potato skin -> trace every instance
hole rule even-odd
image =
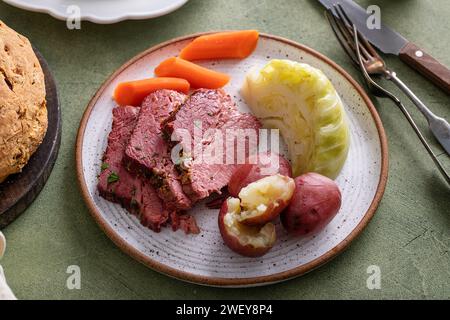
[[[276,153],[259,153],[261,154],[249,156],[246,160],[246,164],[240,166],[233,174],[228,185],[229,194],[233,197],[238,197],[240,190],[251,183],[270,175],[280,174],[285,176],[292,177],[292,169],[290,163],[282,156]],[[277,157],[279,165],[278,168],[275,164],[274,158]],[[265,172],[261,172],[264,167]]]
[[[264,255],[272,248],[276,240],[275,236],[270,246],[266,247],[255,247],[251,245],[242,245],[237,237],[227,231],[227,228],[224,221],[225,216],[228,212],[228,205],[227,201],[224,201],[219,213],[218,220],[219,229],[222,237],[226,245],[233,251],[243,256],[250,257],[260,257]]]
[[[243,220],[242,219],[241,223],[249,226],[260,226],[270,222],[276,219],[280,214],[288,205],[289,203],[285,201],[281,200],[277,201],[278,205],[279,204],[276,208],[274,203],[272,203],[268,206],[266,211],[263,214]]]
[[[317,233],[323,229],[335,216],[339,210],[341,205],[341,193],[336,183],[332,180],[326,177],[316,173],[308,173],[295,178],[296,187],[296,191],[293,196],[290,204],[284,212],[280,215],[282,224],[289,233],[295,236],[309,236]]]

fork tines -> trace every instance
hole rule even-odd
[[[336,37],[346,53],[356,65],[359,65],[359,60],[356,53],[356,48],[354,38],[353,24],[340,3],[334,5],[326,11],[326,17],[331,26]],[[362,60],[366,62],[373,57],[379,57],[378,53],[361,33],[357,30],[358,38],[360,39],[359,46]]]

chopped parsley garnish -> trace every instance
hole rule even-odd
[[[120,178],[119,177],[115,172],[112,172],[108,177],[107,182],[109,183],[113,183],[119,181]]]
[[[103,171],[109,168],[109,164],[104,162],[105,163],[102,163],[101,167],[101,171]]]

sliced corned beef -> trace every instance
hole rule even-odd
[[[167,121],[163,129],[167,138],[172,140],[172,144],[177,144],[181,146],[185,152],[188,150],[193,151],[194,143],[193,139],[202,137],[207,130],[222,127],[234,115],[239,113],[236,106],[229,95],[222,90],[199,89],[191,94],[191,95],[178,111]],[[203,144],[207,144],[209,141],[203,141]],[[194,134],[198,135],[195,138]]]
[[[175,214],[177,213],[173,212],[170,214],[172,229],[175,231],[179,229],[183,230],[186,234],[198,234],[200,231],[193,216],[185,214],[183,215]]]
[[[139,108],[131,107],[120,107],[113,109],[113,122],[112,129],[108,138],[108,146],[103,158],[102,171],[99,177],[98,189],[101,196],[110,201],[119,203],[132,213],[138,215],[143,223],[154,231],[159,231],[162,225],[166,223],[168,219],[168,212],[163,209],[162,203],[156,194],[155,190],[147,181],[128,172],[122,163],[125,148],[138,118]]]
[[[139,216],[142,224],[157,232],[170,220],[169,213],[165,208],[152,185],[144,177],[131,174],[124,166],[123,161],[126,147],[132,132],[136,124],[139,112],[139,108],[131,107],[118,107],[113,110],[113,123],[111,131],[108,137],[108,145],[103,158],[102,171],[99,176],[98,189],[100,195],[106,199],[113,202],[119,203],[130,212]],[[192,231],[199,230],[193,219],[185,218],[190,227],[183,227],[187,231]],[[172,228],[178,228],[179,224],[178,219]]]
[[[184,191],[194,202],[203,199],[216,192],[220,193],[220,190],[228,184],[232,175],[238,166],[244,163],[247,156],[256,152],[259,138],[259,131],[261,125],[257,118],[250,114],[234,113],[226,123],[222,125],[208,144],[202,146],[203,150],[201,159],[195,156],[183,166],[182,182]],[[213,151],[217,149],[217,154]]]
[[[166,133],[166,138],[170,137],[181,151],[180,166],[183,190],[194,203],[209,196],[211,193],[218,192],[229,183],[230,178],[236,167],[237,162],[233,155],[227,165],[225,157],[222,161],[214,161],[214,155],[208,158],[204,151],[218,143],[223,145],[223,151],[226,145],[225,136],[226,131],[236,132],[240,129],[253,129],[257,138],[261,124],[253,115],[240,113],[229,95],[222,90],[201,89],[194,92],[175,114],[170,117],[163,129]],[[218,129],[223,136],[222,140],[217,141],[214,129]],[[241,155],[243,159],[251,152],[248,148],[245,154]],[[234,141],[237,137],[230,137]],[[201,157],[197,156],[200,151]]]
[[[169,90],[161,90],[149,95],[143,102],[137,123],[129,141],[126,151],[126,156],[125,161],[130,171],[137,172],[142,172],[149,176],[158,193],[159,197],[164,200],[165,205],[169,208],[175,210],[185,210],[191,208],[192,204],[190,200],[184,193],[181,186],[179,175],[170,157],[170,148],[168,144],[162,136],[161,126],[169,117],[173,112],[177,110],[187,98],[184,94]]]

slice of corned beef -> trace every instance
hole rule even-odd
[[[194,202],[205,198],[214,193],[220,193],[221,189],[228,184],[232,175],[238,166],[243,164],[246,158],[251,154],[256,153],[259,139],[259,131],[261,124],[257,118],[250,114],[235,113],[230,117],[228,121],[217,130],[214,136],[208,144],[202,146],[203,151],[201,157],[194,157],[183,166],[182,182],[184,191]]]
[[[138,118],[139,108],[133,107],[118,107],[113,110],[113,123],[111,131],[108,137],[108,145],[103,158],[102,171],[99,176],[98,188],[99,194],[107,200],[121,204],[126,209],[140,218],[142,224],[157,232],[170,220],[169,212],[165,209],[163,204],[152,185],[143,177],[131,174],[123,165],[123,158],[125,153],[125,149]],[[188,220],[188,223],[192,224],[191,228],[186,227],[183,229],[188,231],[195,230],[199,230],[193,218]],[[176,221],[175,228],[180,224]]]
[[[236,167],[235,155],[231,156],[233,161],[226,163],[226,154],[223,161],[214,161],[213,157],[204,156],[206,148],[214,148],[214,143],[226,145],[225,136],[226,130],[234,132],[240,129],[253,129],[258,139],[258,130],[261,126],[258,120],[250,114],[241,114],[229,95],[222,90],[215,90],[201,89],[194,92],[177,112],[170,117],[163,129],[166,133],[166,139],[170,137],[181,151],[180,166],[183,190],[194,203],[207,197],[212,193],[218,192],[228,184],[230,178]],[[215,129],[219,130],[224,139],[218,141],[215,136]],[[248,149],[246,154],[242,156],[244,160],[248,153]],[[232,141],[237,139],[233,136]],[[244,141],[248,139],[243,137]]]
[[[175,231],[179,229],[183,230],[186,234],[196,234],[200,233],[200,229],[199,229],[193,216],[185,214],[184,215],[180,215],[174,212],[170,214],[172,229]]]
[[[236,106],[229,95],[222,90],[199,89],[191,94],[191,95],[177,112],[172,115],[165,125],[163,129],[165,133],[165,137],[171,141],[173,145],[178,144],[183,149],[185,153],[193,151],[194,143],[194,138],[201,138],[207,130],[222,127],[234,115],[239,113]],[[207,144],[209,141],[203,141],[202,144]]]
[[[167,222],[169,216],[167,211],[163,209],[162,203],[156,194],[155,190],[147,181],[128,172],[122,163],[124,152],[132,131],[136,123],[139,112],[139,108],[127,106],[113,109],[113,120],[112,129],[108,138],[108,146],[103,158],[102,171],[99,177],[98,189],[101,196],[110,201],[119,203],[130,212],[139,216],[143,224],[155,231],[160,231],[161,226]]]
[[[183,193],[179,175],[171,159],[169,145],[162,136],[161,126],[169,117],[173,112],[177,111],[182,104],[187,98],[184,94],[169,90],[161,90],[149,95],[144,101],[141,108],[137,123],[132,134],[125,152],[125,162],[129,170],[133,172],[144,173],[149,177],[156,189],[159,196],[164,202],[169,209],[178,210],[186,210],[192,207],[191,200]]]

